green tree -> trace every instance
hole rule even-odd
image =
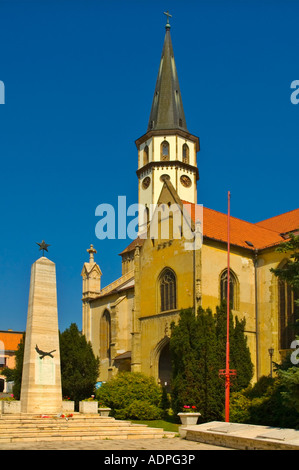
[[[273,267],[271,270],[279,279],[288,283],[291,287],[294,293],[296,307],[295,308],[295,323],[294,328],[297,333],[299,330],[298,318],[299,306],[299,235],[295,235],[291,233],[289,240],[279,245],[276,251],[283,253],[289,253],[289,260],[283,267],[274,269]],[[282,385],[283,389],[281,393],[283,399],[283,403],[289,408],[293,408],[298,414],[299,410],[299,369],[298,364],[294,364],[292,360],[292,355],[289,353],[280,366],[277,366],[278,372],[278,376]],[[297,336],[297,344],[299,339]]]
[[[295,303],[299,306],[299,249],[299,235],[295,235],[291,233],[289,240],[280,244],[276,250],[277,252],[286,253],[291,253],[287,264],[280,268],[272,268],[271,270],[278,278],[287,282],[292,288],[295,293],[296,297]]]
[[[283,398],[283,402],[287,407],[292,409],[299,413],[299,367],[292,367],[287,370],[280,370],[278,374],[280,379],[280,381],[285,390],[281,392],[282,398]]]
[[[217,308],[215,316],[210,309],[205,310],[200,307],[196,316],[192,309],[182,310],[177,324],[172,324],[171,332],[170,347],[173,365],[172,396],[172,405],[175,412],[182,411],[183,405],[195,405],[200,412],[204,421],[219,420],[223,417],[224,400],[225,396],[224,389],[224,379],[219,377],[219,370],[225,368],[226,360],[226,307],[224,304]],[[248,386],[253,374],[253,366],[244,330],[245,326],[245,320],[234,319],[230,311],[230,340],[231,344],[230,357],[230,368],[237,368],[237,376],[232,383],[235,391]]]
[[[231,385],[232,391],[239,391],[247,387],[253,376],[253,364],[251,360],[250,350],[247,344],[247,338],[245,334],[245,328],[246,322],[244,318],[240,320],[236,315],[234,318],[230,310],[229,330],[230,336],[230,369],[236,370],[236,376],[232,377]],[[227,323],[227,307],[224,301],[220,306],[216,308],[216,326],[218,345],[218,349],[221,355],[221,368],[224,369],[226,361]]]
[[[210,309],[205,310],[199,307],[197,316],[198,332],[198,337],[196,347],[198,362],[200,379],[199,386],[199,391],[201,398],[199,405],[203,420],[216,420],[220,418],[222,411],[224,400],[224,395],[221,380],[219,377],[219,370],[221,366],[219,351],[219,344],[217,339],[215,318]]]
[[[87,398],[95,391],[95,385],[99,372],[99,359],[95,357],[90,343],[87,342],[85,336],[80,333],[76,324],[72,324],[64,332],[59,334],[60,346],[61,368],[62,389],[63,395],[68,397],[77,402],[82,399]],[[25,339],[25,333],[16,351],[16,364],[15,368],[5,372],[9,379],[14,381],[13,393],[16,399],[20,399]]]
[[[177,326],[173,322],[171,326],[170,350],[172,361],[172,371],[173,375],[171,387],[172,407],[175,413],[183,411],[183,405],[193,405],[198,407],[200,403],[201,399],[200,393],[197,385],[200,379],[199,368],[196,347],[198,339],[197,320],[192,308],[180,311],[180,316]]]
[[[170,342],[170,348],[173,365],[172,398],[172,405],[175,413],[183,411],[183,405],[195,406],[201,414],[201,419],[205,421],[220,418],[223,405],[223,398],[221,394],[221,382],[219,378],[219,356],[217,350],[217,343],[215,321],[210,310],[206,311],[200,308],[196,316],[192,308],[180,311],[180,318],[177,325],[172,324],[172,332]]]
[[[95,392],[95,385],[99,372],[99,359],[95,357],[92,348],[91,343],[86,340],[85,336],[80,333],[76,324],[72,323],[69,328],[60,334],[60,348],[61,366],[62,388],[63,396],[67,396],[76,402],[89,397]]]
[[[241,392],[233,393],[231,397],[230,416],[232,421],[251,424],[279,427],[294,428],[299,428],[298,397],[298,375],[294,373],[293,380],[289,380],[289,374],[286,374],[284,379],[278,372],[278,376],[274,378],[262,376],[253,387],[249,386]]]

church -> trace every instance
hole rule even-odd
[[[171,378],[171,365],[169,347],[171,322],[178,322],[180,309],[190,308],[211,308],[213,312],[227,294],[228,272],[228,215],[205,207],[198,211],[197,198],[197,182],[199,178],[197,156],[200,149],[199,138],[188,132],[171,39],[170,24],[167,18],[165,37],[154,95],[146,133],[136,140],[138,156],[138,202],[145,210],[139,213],[139,236],[121,253],[122,267],[122,276],[105,287],[101,286],[101,270],[95,259],[96,250],[92,244],[88,250],[89,260],[83,265],[82,320],[83,333],[91,343],[95,354],[100,358],[100,381],[107,381],[120,371],[142,372],[168,388]],[[231,305],[233,314],[246,320],[246,335],[254,368],[254,381],[270,372],[270,359],[278,363],[289,348],[295,335],[290,325],[298,314],[295,309],[294,294],[286,283],[279,281],[270,270],[286,263],[286,254],[276,252],[277,245],[288,239],[290,233],[299,234],[299,208],[253,224],[230,216],[230,272],[229,280]],[[200,247],[185,245],[191,233],[195,234],[199,220],[201,229]],[[153,237],[151,229],[154,219],[157,233]],[[166,223],[168,230],[165,236],[164,227]],[[180,213],[175,215],[172,206]],[[175,218],[180,222],[174,223]]]

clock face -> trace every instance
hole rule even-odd
[[[185,187],[191,187],[192,183],[191,179],[186,175],[182,175],[180,178],[181,184]]]
[[[147,189],[149,186],[151,182],[151,181],[150,177],[145,177],[143,181],[142,182],[142,187],[143,189]]]

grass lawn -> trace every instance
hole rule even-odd
[[[174,423],[163,420],[131,420],[132,423],[139,424],[144,424],[150,427],[158,428],[162,428],[166,431],[179,433],[178,432],[179,424]]]

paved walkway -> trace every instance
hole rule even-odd
[[[230,450],[225,448],[183,439],[178,437],[173,438],[151,439],[140,439],[132,440],[128,439],[120,440],[105,440],[71,441],[60,441],[34,442],[6,443],[0,444],[0,450],[67,450],[117,450],[135,451],[148,450],[175,451],[180,450],[189,452],[189,451],[212,450]]]

